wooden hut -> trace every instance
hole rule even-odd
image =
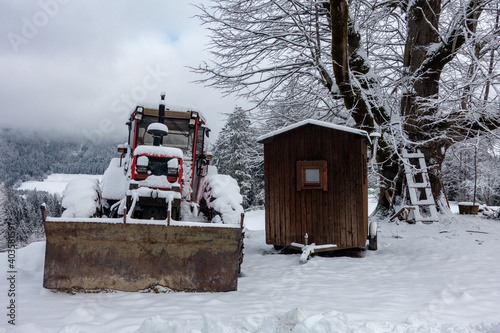
[[[306,120],[259,137],[257,141],[264,144],[265,203],[266,243],[278,246],[294,247],[294,243],[305,244],[304,240],[307,233],[309,244],[324,245],[328,250],[361,247],[366,245],[368,230],[367,156],[367,148],[370,138],[365,131],[314,120]]]

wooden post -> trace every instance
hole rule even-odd
[[[44,221],[45,223],[47,215],[46,210],[45,204],[43,204],[40,206],[42,218],[43,223]]]
[[[127,210],[128,209],[124,208],[123,221],[124,225],[126,222]]]
[[[384,192],[386,199],[390,205],[392,205],[392,201],[389,193],[388,190],[385,190]]]
[[[168,210],[167,215],[167,226],[170,226],[171,218],[171,212],[172,211]]]
[[[444,195],[446,200],[447,206],[449,209],[450,207],[450,206],[446,191],[444,185],[442,181],[440,180],[441,187],[443,190]]]
[[[240,226],[242,229],[244,225],[244,218],[245,214],[243,213],[241,213]]]

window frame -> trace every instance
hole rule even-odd
[[[307,190],[314,189],[320,189],[324,191],[328,191],[327,172],[327,160],[315,160],[313,161],[297,161],[297,191]],[[306,170],[319,170],[319,182],[306,182]]]

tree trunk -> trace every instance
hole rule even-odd
[[[404,196],[405,186],[404,167],[400,155],[402,147],[411,152],[420,150],[425,157],[433,195],[438,208],[444,208],[440,205],[443,192],[441,167],[447,150],[453,143],[452,138],[461,140],[472,130],[481,131],[483,126],[489,128],[498,128],[498,121],[494,119],[480,119],[483,124],[466,122],[461,123],[467,110],[453,112],[445,119],[438,118],[439,83],[442,71],[446,64],[454,58],[458,49],[474,34],[479,17],[484,7],[480,1],[470,0],[464,8],[463,17],[457,18],[446,37],[439,37],[439,17],[441,13],[441,0],[416,0],[411,2],[396,2],[407,14],[408,29],[404,54],[403,77],[404,86],[400,106],[404,143],[398,147],[391,141],[385,141],[384,135],[380,139],[377,154],[381,184],[378,211],[388,213],[394,204],[407,204],[400,199]],[[371,66],[359,51],[360,37],[350,19],[348,2],[344,0],[330,0],[329,6],[332,35],[332,56],[335,79],[340,91],[357,127],[371,132],[379,126],[387,128],[392,126],[390,113],[379,103],[373,91],[378,91],[377,83],[366,76]],[[463,133],[467,127],[468,133]]]
[[[401,113],[404,118],[404,128],[410,140],[415,143],[421,142],[430,139],[431,132],[432,128],[431,117],[436,111],[436,105],[432,102],[437,98],[439,91],[439,79],[441,72],[439,69],[430,69],[417,77],[415,75],[421,67],[426,58],[428,48],[433,44],[439,42],[439,37],[437,32],[438,26],[438,20],[441,4],[441,0],[418,0],[413,3],[408,12],[408,34],[405,47],[404,62],[405,73],[407,80],[406,92],[403,95],[401,105]]]
[[[410,146],[405,148],[411,150],[420,149],[425,157],[433,195],[437,203],[443,192],[441,167],[447,150],[451,145],[451,140],[434,135],[440,130],[434,116],[437,111],[437,102],[439,91],[439,82],[442,69],[441,65],[434,67],[430,66],[425,72],[419,72],[428,58],[428,54],[434,45],[439,43],[438,25],[441,8],[441,0],[418,0],[413,2],[408,12],[408,33],[404,57],[404,66],[408,80],[407,91],[403,95],[401,103],[401,113],[404,119],[404,129],[410,142]]]

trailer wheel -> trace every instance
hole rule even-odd
[[[378,249],[377,240],[377,222],[371,222],[369,226],[369,237],[368,235],[369,241],[368,246],[368,250],[374,251]]]
[[[242,232],[241,235],[239,243],[239,252],[238,271],[238,275],[242,274],[241,273],[241,267],[243,262],[244,254],[244,242],[245,232]]]

